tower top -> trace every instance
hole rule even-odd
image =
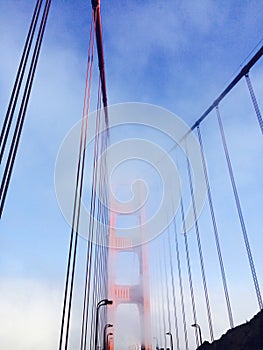
[[[100,6],[100,0],[91,0],[92,6],[94,8],[96,8]]]

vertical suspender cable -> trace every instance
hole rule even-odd
[[[163,256],[162,259],[159,260],[159,264],[160,280],[160,287],[161,297],[162,309],[162,313],[163,331],[163,336],[164,340],[165,348],[167,348],[167,342],[165,334],[166,330],[166,326],[165,311],[164,293],[163,288],[164,282],[163,275],[162,262],[164,262]],[[160,238],[162,238],[161,236]],[[163,253],[164,255],[164,252]]]
[[[164,259],[164,267],[165,281],[166,297],[167,301],[168,321],[168,330],[165,330],[166,333],[168,331],[171,332],[171,313],[170,304],[169,289],[168,276],[167,267],[166,254],[165,254],[167,250],[166,251],[165,242],[165,237],[166,235],[168,239],[168,233],[163,233],[163,250],[164,254],[163,254],[165,258]]]
[[[159,278],[157,278],[157,281],[160,283],[157,283],[156,287],[157,305],[158,311],[157,309],[158,315],[158,319],[159,331],[158,338],[161,343],[162,341],[162,314],[161,310],[162,310],[161,306],[159,289],[161,284],[161,277],[160,272],[158,266],[159,268],[159,263],[160,255],[159,255],[156,260],[156,270],[155,272],[157,277],[159,274]],[[158,265],[157,267],[157,263],[158,261]]]
[[[205,160],[204,152],[204,148],[201,135],[200,126],[198,126],[197,129],[200,147],[201,147],[202,163],[204,173],[205,177],[207,191],[208,195],[208,199],[211,217],[213,226],[214,236],[216,244],[217,252],[220,266],[221,274],[223,285],[227,308],[230,327],[233,328],[234,326],[232,311],[230,301],[227,283],[224,265],[223,260],[220,243],[219,236],[213,204],[212,197],[211,189],[209,181],[207,168]]]
[[[96,304],[100,300],[107,298],[107,292],[105,276],[106,267],[105,263],[106,251],[105,243],[106,232],[105,228],[100,225],[104,220],[105,212],[101,201],[103,194],[106,189],[104,186],[105,174],[106,169],[105,166],[105,158],[101,158],[102,154],[105,149],[105,142],[107,139],[108,133],[102,132],[100,134],[100,138],[99,153],[100,157],[99,170],[98,177],[99,175],[99,181],[98,190],[99,196],[97,196],[97,213],[96,234],[97,238],[96,239],[98,242],[96,246],[96,255],[95,264],[94,268],[98,275],[97,282],[98,298]],[[106,308],[103,308],[101,314],[100,331],[101,335],[103,331],[103,327],[106,323],[106,314],[107,316]],[[103,124],[103,118],[102,121]]]
[[[68,345],[71,310],[72,299],[74,283],[78,236],[78,229],[80,214],[80,208],[82,197],[83,180],[85,164],[86,143],[88,127],[88,116],[90,104],[90,95],[92,79],[93,48],[92,27],[91,29],[90,36],[88,60],[85,89],[84,97],[83,112],[82,117],[78,159],[77,168],[74,198],[72,218],[72,222],[67,266],[63,305],[62,315],[59,344],[59,350],[61,350],[63,346],[63,340],[65,328],[66,326],[65,343],[65,349],[67,349]]]
[[[38,20],[43,0],[38,0],[36,3],[26,40],[23,50],[22,55],[15,80],[7,110],[1,132],[0,139],[0,165],[4,155],[5,148],[13,118],[18,98],[23,79],[28,59]]]
[[[92,73],[93,55],[94,51],[93,28],[93,22],[91,23],[90,32],[89,44],[88,57],[88,64],[86,76],[86,86],[85,90],[84,107],[83,114],[87,116],[84,117],[89,118],[87,117],[89,116],[85,114],[89,112],[90,98],[90,89],[92,82]],[[85,348],[84,345],[84,340],[86,336],[87,328],[87,324],[86,320],[88,311],[87,298],[87,272],[89,268],[86,264],[86,275],[84,289],[84,298],[83,313],[82,318],[81,339],[81,343],[80,348],[81,350]],[[87,243],[87,253],[90,249],[90,245],[92,244],[88,236]]]
[[[91,0],[92,6],[93,18],[96,38],[97,48],[98,60],[100,75],[99,93],[98,97],[97,116],[97,126],[96,137],[97,139],[100,128],[99,125],[100,122],[101,98],[103,103],[104,109],[104,114],[106,126],[106,133],[108,137],[108,114],[107,105],[106,82],[104,64],[104,58],[102,38],[102,30],[100,12],[100,0]],[[94,163],[94,169],[92,183],[92,188],[91,211],[91,221],[89,227],[89,239],[93,242],[94,233],[94,216],[96,211],[95,208],[95,191],[97,187],[97,182],[98,166],[97,162],[98,152],[98,144],[94,146],[95,157],[94,155],[94,160],[97,159]],[[91,349],[95,346],[94,338],[94,333],[92,330],[94,325],[95,309],[94,304],[93,306],[91,316],[91,326],[90,349]],[[97,260],[95,256],[93,259],[94,247],[93,243],[90,246],[90,250],[88,254],[88,258],[87,265],[90,270],[90,264],[94,261],[95,265]],[[87,286],[88,288],[87,297],[89,301],[90,289],[91,277],[91,273],[88,271],[88,281]],[[99,293],[98,289],[95,293]],[[95,271],[96,270],[96,266],[94,266]],[[97,279],[98,277],[96,274],[95,276]]]
[[[195,303],[194,289],[192,279],[191,267],[190,260],[190,255],[189,250],[188,241],[185,223],[185,215],[184,210],[183,199],[181,198],[180,202],[180,206],[181,216],[183,227],[184,243],[186,255],[187,267],[188,278],[190,291],[191,300],[193,317],[194,323],[197,324],[196,304]],[[199,344],[198,335],[198,331],[196,327],[195,328],[195,334],[196,346],[200,345]]]
[[[192,202],[193,206],[195,222],[195,231],[198,245],[198,249],[201,267],[201,272],[204,291],[206,304],[209,329],[211,341],[215,340],[214,339],[212,320],[211,313],[209,298],[206,279],[205,273],[205,269],[203,255],[201,243],[199,228],[197,217],[195,199],[194,195],[192,178],[189,160],[187,156],[187,167],[189,182],[191,197]]]
[[[19,143],[21,135],[26,113],[29,100],[31,92],[36,69],[38,61],[44,34],[48,16],[51,3],[51,0],[47,0],[42,17],[34,50],[29,70],[28,76],[26,81],[24,93],[22,98],[21,105],[19,111],[16,125],[12,141],[5,168],[4,173],[2,180],[0,193],[0,217],[2,216],[5,200],[11,177],[14,164]]]
[[[93,296],[94,296],[93,304],[96,303],[96,299],[101,292],[101,283],[98,278],[101,278],[101,271],[96,271],[96,267],[98,263],[98,259],[101,259],[101,255],[101,251],[94,247],[94,243],[92,243],[94,236],[94,232],[95,228],[94,223],[94,214],[101,215],[101,208],[95,208],[96,204],[96,194],[98,170],[97,160],[99,151],[98,137],[100,126],[101,93],[103,102],[106,128],[108,124],[107,97],[106,90],[106,83],[104,65],[104,58],[102,40],[102,34],[100,12],[100,1],[92,0],[92,13],[97,45],[98,61],[99,63],[100,79],[98,101],[97,112],[96,133],[94,149],[94,167],[92,183],[91,209],[91,219],[89,225],[89,239],[87,249],[86,274],[85,281],[85,289],[81,339],[81,348],[86,349],[87,335],[87,328],[90,320],[91,333],[90,342],[90,348],[93,348],[94,344],[94,335],[92,331],[94,323],[95,311],[95,307],[90,305],[91,281],[91,269],[94,268],[95,278],[93,288],[95,288]],[[88,314],[89,309],[91,309],[91,315]],[[101,261],[100,263],[99,270],[101,270]],[[106,133],[108,137],[108,131]]]
[[[90,78],[87,91],[87,95],[85,101],[87,100],[87,106],[84,101],[84,109],[86,106],[85,117],[85,129],[83,146],[82,159],[81,169],[80,182],[80,188],[78,202],[77,222],[76,231],[77,234],[75,244],[73,263],[72,275],[71,284],[70,297],[69,301],[68,318],[66,336],[66,349],[68,344],[69,328],[70,317],[72,297],[73,290],[74,276],[75,264],[77,244],[78,236],[78,232],[80,216],[81,201],[82,199],[83,185],[85,165],[86,153],[86,146],[88,127],[88,118],[90,98],[90,92],[92,77],[92,70],[90,67]],[[95,146],[98,142],[98,133],[96,128],[95,135]],[[95,176],[97,180],[97,168],[95,165],[92,172],[95,173]],[[97,154],[98,153],[94,152],[94,161],[97,161]],[[93,37],[92,39],[92,51],[93,49]],[[92,218],[93,220],[93,215]]]
[[[246,249],[250,267],[252,276],[257,297],[258,303],[260,310],[263,308],[262,298],[259,285],[252,253],[249,241],[246,227],[241,207],[240,199],[239,198],[235,180],[231,161],[227,145],[221,117],[218,105],[216,108],[216,112],[219,125],[220,132],[224,150],[225,155],[228,167],[229,174],[231,182],[237,210],[242,231],[244,241]]]
[[[174,316],[176,340],[177,349],[180,349],[179,334],[178,322],[177,311],[176,296],[175,285],[174,272],[173,267],[172,252],[171,243],[172,245],[171,238],[171,233],[169,229],[168,234],[168,246],[169,254],[170,270],[170,274],[172,282],[172,290],[173,300]]]
[[[178,271],[179,281],[180,293],[181,305],[182,315],[184,334],[185,346],[186,350],[189,350],[189,346],[187,329],[186,322],[185,305],[183,287],[182,277],[181,264],[180,254],[179,250],[178,237],[175,219],[174,220],[174,233],[176,252],[176,256]]]
[[[247,84],[250,94],[253,105],[256,113],[259,124],[261,131],[262,135],[263,133],[263,122],[261,114],[254,91],[251,81],[250,77],[248,72],[245,76]]]
[[[161,333],[160,332],[160,319],[159,314],[160,316],[160,309],[159,311],[160,305],[160,304],[158,296],[158,287],[155,281],[158,281],[158,278],[156,278],[157,274],[157,270],[154,262],[153,264],[149,266],[152,266],[151,276],[155,276],[154,277],[152,280],[152,294],[153,296],[151,297],[153,306],[153,308],[151,308],[152,313],[155,317],[154,316],[155,330],[154,336],[156,343],[156,347],[159,347],[159,342]],[[152,261],[156,262],[156,258]]]
[[[93,175],[92,182],[92,190],[90,210],[91,212],[90,216],[91,218],[89,225],[89,241],[94,242],[95,226],[95,222],[96,200],[97,177],[98,171],[98,148],[99,144],[98,143],[99,139],[98,139],[100,127],[101,119],[100,121],[101,113],[100,107],[101,98],[100,91],[100,86],[99,84],[98,97],[98,101],[96,121],[96,127],[94,149]],[[96,256],[95,257],[96,250],[95,243],[92,242],[87,263],[88,270],[89,268],[90,270],[92,262],[95,264],[95,260]],[[91,317],[91,327],[94,327],[95,321],[96,306],[96,302],[93,297],[93,305]],[[94,348],[95,338],[95,334],[91,328],[90,345],[90,349]],[[89,301],[91,290],[90,286],[91,280],[91,273],[89,270],[88,281],[88,299]],[[97,272],[94,265],[95,274]],[[92,282],[96,283],[96,279]],[[95,297],[95,294],[92,295]]]

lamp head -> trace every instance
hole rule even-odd
[[[97,309],[98,308],[102,306],[108,305],[112,305],[113,303],[113,301],[111,300],[105,299],[103,299],[99,301],[97,305]]]

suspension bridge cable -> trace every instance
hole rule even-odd
[[[87,69],[86,74],[86,82],[85,87],[83,109],[81,125],[79,148],[75,185],[71,232],[68,256],[64,294],[62,316],[60,332],[59,346],[59,350],[61,350],[63,345],[63,339],[65,327],[66,327],[65,344],[65,350],[68,346],[68,342],[70,319],[72,298],[74,283],[75,269],[77,249],[78,237],[78,228],[80,213],[80,207],[82,196],[83,181],[85,160],[85,155],[88,125],[88,116],[90,105],[90,94],[92,82],[93,49],[93,43],[92,28],[91,26],[90,35]]]
[[[261,131],[262,135],[263,133],[263,121],[259,106],[257,102],[257,100],[254,91],[249,74],[249,71],[245,76],[247,84],[250,94],[251,98],[256,114]]]
[[[161,283],[160,283],[161,281],[159,269],[157,265],[158,264],[159,266],[159,254],[156,260],[155,259],[156,263],[154,274],[155,276],[159,276],[159,278],[157,277],[156,279],[159,283],[156,284],[156,292],[157,306],[158,324],[158,329],[159,331],[158,338],[160,342],[162,339],[162,330],[161,332],[162,326],[161,303],[159,302],[160,298],[159,287]],[[159,238],[157,241],[158,242]],[[159,245],[158,246],[159,248]]]
[[[94,45],[94,35],[93,30],[94,32],[94,26],[92,21],[90,28],[89,44],[88,55],[88,64],[86,76],[86,83],[84,103],[84,107],[83,114],[84,114],[86,118],[88,118],[88,114],[90,102],[90,89],[92,82],[92,67],[93,63]],[[80,350],[85,349],[86,344],[85,343],[84,339],[86,339],[87,327],[87,323],[86,321],[88,312],[88,308],[87,303],[88,303],[87,296],[87,274],[89,270],[89,266],[87,264],[86,267],[85,281],[84,290],[84,301],[82,317],[81,338]],[[87,256],[89,255],[91,240],[90,241],[88,236],[87,239]]]
[[[99,145],[96,140],[96,144],[94,147],[94,151],[95,155],[94,160],[94,170],[95,168],[94,176],[92,182],[92,187],[91,210],[91,218],[89,230],[89,237],[93,242],[95,230],[97,238],[96,239],[98,244],[102,243],[98,237],[98,231],[94,221],[95,214],[97,211],[97,215],[101,212],[101,207],[99,206],[95,209],[96,190],[97,186],[101,187],[100,182],[101,181],[100,174],[98,177],[98,170],[101,175],[101,170],[98,166]],[[95,276],[95,290],[93,294],[93,305],[95,305],[101,290],[101,286],[100,282],[105,277],[101,277],[102,257],[102,251],[93,245],[92,243],[90,253],[88,258],[87,267],[94,261],[94,270],[98,272]],[[97,125],[96,138],[99,134],[100,126],[102,121],[101,116],[102,111],[104,112],[104,121],[107,125],[105,109],[101,110],[101,89],[99,89],[98,103],[97,110]],[[93,331],[96,311],[94,306],[91,315],[91,335],[95,335]],[[94,336],[91,336],[90,341],[90,348],[94,347],[94,343],[95,339]],[[88,285],[90,285],[91,274],[89,273],[88,280],[89,278]],[[106,133],[101,133],[108,138],[108,131],[104,132]],[[99,185],[97,185],[97,179],[99,176]],[[88,290],[88,299],[90,292],[90,287]],[[101,237],[99,232],[99,238]],[[97,216],[99,222],[100,220]],[[100,165],[103,163],[99,163]]]
[[[94,147],[93,170],[92,185],[92,189],[90,209],[89,237],[92,243],[88,258],[87,265],[88,269],[90,269],[91,264],[93,260],[95,260],[96,256],[92,257],[96,253],[95,250],[96,249],[94,241],[95,227],[95,221],[96,199],[97,178],[98,172],[98,166],[99,138],[99,134],[101,122],[101,91],[99,83],[98,98],[97,112],[96,121],[96,126]],[[93,298],[93,307],[91,317],[91,326],[90,349],[94,348],[95,340],[95,334],[93,330],[95,323],[95,318],[96,310],[95,306],[96,302]],[[88,300],[90,297],[91,288],[89,287],[91,282],[91,274],[89,270],[88,280]]]
[[[167,266],[167,262],[165,258],[164,261],[164,269],[166,292],[167,307],[168,325],[168,331],[171,332],[171,313],[169,291],[168,277]],[[167,232],[163,233],[163,251],[166,252],[167,250],[165,246],[165,237],[169,238],[168,237]],[[163,255],[166,257],[166,254]],[[167,332],[167,330],[164,331]]]
[[[96,40],[97,44],[98,64],[100,73],[101,87],[103,104],[105,111],[105,115],[106,125],[108,125],[108,112],[107,108],[108,104],[106,86],[105,64],[104,63],[104,54],[102,38],[102,27],[101,23],[100,6],[100,0],[91,0],[93,11],[93,15],[95,24]]]
[[[193,320],[196,325],[197,323],[196,305],[195,302],[194,289],[192,280],[192,276],[190,259],[190,255],[188,243],[188,239],[186,230],[185,219],[185,213],[184,209],[183,198],[181,198],[180,203],[181,221],[182,219],[183,228],[184,244],[186,256],[187,267],[188,279],[190,291],[191,303],[192,306]],[[198,348],[199,343],[198,336],[198,331],[195,327],[195,337],[196,345]]]
[[[28,32],[24,46],[21,58],[15,80],[11,95],[2,128],[0,138],[0,165],[3,158],[8,137],[10,129],[13,119],[16,106],[24,75],[28,59],[32,44],[35,33],[36,27],[39,17],[40,12],[42,5],[43,0],[38,0],[36,3]]]
[[[28,104],[32,88],[34,78],[39,57],[41,47],[45,30],[51,3],[51,0],[47,0],[44,9],[40,25],[32,58],[30,66],[20,107],[18,114],[17,121],[10,148],[1,184],[0,195],[0,218],[1,218],[8,189],[16,156],[24,122]]]
[[[105,169],[104,168],[104,162],[101,162],[99,172],[99,195],[97,198],[97,205],[98,211],[97,215],[96,234],[98,241],[95,248],[96,253],[95,258],[94,270],[98,272],[95,277],[97,287],[96,288],[97,290],[96,297],[94,292],[93,299],[93,304],[97,303],[98,301],[107,297],[105,288],[105,295],[103,292],[105,285],[103,285],[104,277],[103,263],[105,258],[104,253],[104,238],[105,230],[100,228],[100,223],[103,219],[104,214],[100,199],[100,194],[101,196],[103,190],[102,181],[102,173]],[[106,311],[104,308],[103,313],[103,318],[102,316],[103,321],[100,322],[100,329],[102,333],[103,328],[103,324],[106,324]],[[102,143],[103,143],[103,138],[101,139]],[[104,133],[101,135],[105,135]]]
[[[221,249],[219,237],[219,234],[217,226],[212,197],[211,189],[208,176],[208,172],[204,153],[204,149],[200,128],[198,125],[197,129],[200,147],[201,148],[202,164],[205,177],[207,191],[208,195],[208,199],[213,228],[214,235],[217,251],[220,267],[221,275],[224,291],[227,309],[230,327],[233,328],[234,326],[233,316],[231,306],[228,289],[227,282],[224,265]]]
[[[99,146],[97,141],[98,134],[100,129],[99,124],[101,122],[100,118],[101,110],[101,101],[103,102],[104,110],[103,108],[104,116],[104,120],[106,124],[106,134],[108,137],[108,112],[107,105],[106,82],[104,64],[104,57],[102,39],[102,33],[100,11],[100,0],[92,0],[92,14],[96,37],[97,48],[99,68],[100,73],[99,90],[98,102],[97,111],[96,133],[94,149],[95,156],[94,157],[94,167],[92,183],[91,213],[91,218],[89,228],[89,237],[91,241],[93,241],[95,228],[94,225],[94,216],[96,211],[95,206],[95,197],[97,185],[98,166],[97,162],[98,160]],[[92,349],[95,345],[95,339],[93,330],[95,314],[96,311],[93,303],[93,309],[91,306],[91,326],[90,349]],[[89,267],[93,260],[96,265],[96,257],[93,259],[94,249],[94,244],[92,243],[88,252],[87,265]],[[89,299],[90,292],[91,274],[89,270],[87,278],[89,279],[87,284],[88,288],[87,298]],[[97,297],[98,297],[99,290],[95,291]],[[95,274],[96,281],[98,276]],[[94,269],[97,270],[95,265]]]
[[[189,159],[187,155],[186,159],[188,176],[192,203],[193,207],[195,223],[195,231],[198,245],[198,249],[201,268],[201,272],[204,291],[206,304],[207,313],[209,328],[210,335],[211,341],[214,341],[213,327],[212,320],[208,291],[206,279],[204,262],[200,235],[198,221],[196,210],[196,206],[194,194],[192,178]]]
[[[185,303],[184,299],[183,284],[182,277],[181,262],[179,249],[178,238],[177,229],[175,219],[173,220],[174,228],[174,235],[176,251],[176,256],[178,272],[179,282],[180,295],[181,303],[182,316],[183,324],[184,335],[185,345],[186,350],[189,350],[189,346],[187,329],[186,322]]]
[[[100,157],[99,180],[99,195],[97,199],[97,205],[98,209],[96,229],[96,234],[99,238],[99,242],[97,246],[98,252],[99,252],[97,262],[99,274],[99,300],[107,298],[107,273],[105,273],[107,270],[107,255],[108,251],[107,242],[107,234],[108,226],[100,226],[106,223],[107,212],[103,204],[102,198],[104,198],[104,193],[108,189],[104,188],[105,183],[106,163],[106,157],[102,158],[102,155],[105,150],[107,137],[107,133],[102,132],[100,140]],[[105,325],[107,320],[107,313],[105,307],[102,312],[101,332],[103,332],[103,325]]]
[[[260,310],[263,309],[262,297],[259,285],[257,276],[254,262],[252,253],[249,242],[248,235],[244,219],[236,184],[232,165],[227,145],[221,117],[220,114],[219,108],[220,107],[216,106],[216,111],[220,132],[226,160],[227,162],[228,169],[235,201],[238,214],[242,232],[243,237],[246,249],[250,267],[253,280],[258,303]]]
[[[83,152],[81,170],[80,191],[79,201],[78,205],[77,222],[77,226],[76,233],[77,231],[76,243],[77,243],[79,224],[80,217],[81,203],[81,199],[83,190],[84,170],[85,168],[86,150],[87,133],[88,129],[88,119],[86,116],[85,121],[86,119],[85,126],[85,130],[83,146]],[[73,286],[74,278],[71,279],[72,286],[70,294],[70,303],[69,301],[70,306],[68,311],[69,313],[67,328],[66,339],[68,339],[69,327],[70,314],[72,297],[73,290]],[[96,150],[98,146],[97,147],[98,140],[96,141],[98,137],[99,132],[96,128],[95,135],[95,144]],[[75,251],[74,249],[73,270],[75,269]],[[89,107],[90,95],[90,88],[88,91],[88,105]],[[97,167],[94,167],[94,169],[96,180],[97,178]],[[95,151],[94,158],[97,163],[97,154]],[[87,109],[86,114],[87,117],[89,111]],[[95,215],[95,211],[94,213],[91,215]],[[91,79],[90,77],[90,81],[91,83]]]
[[[160,281],[159,286],[160,284],[161,297],[162,313],[163,337],[165,346],[165,350],[167,347],[167,342],[165,334],[166,330],[166,326],[165,311],[164,292],[163,288],[164,282],[162,265],[162,261],[164,265],[164,259],[162,258],[163,259],[159,259],[159,267],[160,277]],[[164,250],[163,253],[164,255]]]
[[[212,110],[218,106],[221,101],[233,88],[250,70],[258,60],[262,57],[263,53],[263,46],[260,47],[260,48],[250,60],[241,70],[237,75],[229,84],[223,91],[207,109],[196,122],[192,125],[191,129],[192,131],[209,115]]]
[[[172,245],[171,238],[171,232],[169,228],[168,233],[168,247],[169,255],[170,269],[170,273],[172,284],[173,305],[174,311],[175,332],[176,336],[176,341],[177,349],[180,349],[179,332],[178,322],[177,309],[176,297],[175,286],[174,272],[173,267],[172,252],[171,243]]]
[[[156,271],[154,262],[156,261],[155,256],[150,258],[153,260],[153,263],[149,266],[151,270],[150,275],[155,277],[151,279],[151,289],[150,287],[151,293],[151,299],[150,297],[151,305],[151,312],[153,317],[152,324],[154,324],[154,330],[153,334],[156,335],[152,338],[155,339],[157,349],[159,346],[158,340],[159,336],[160,327],[158,323],[158,318],[159,312],[158,308],[159,304],[157,301],[158,301],[158,295],[155,281],[156,279]]]
[[[95,29],[100,75],[98,95],[97,116],[94,149],[94,155],[91,199],[90,206],[90,217],[87,249],[85,282],[84,293],[84,301],[82,321],[81,340],[81,348],[86,349],[88,323],[91,327],[90,348],[94,348],[95,339],[93,330],[95,314],[95,306],[102,293],[102,284],[101,280],[104,279],[104,288],[106,292],[106,277],[101,277],[102,273],[102,263],[106,258],[102,256],[102,250],[94,246],[93,240],[95,231],[98,233],[98,227],[94,225],[94,219],[96,214],[99,219],[105,220],[101,218],[102,212],[101,204],[97,201],[97,210],[96,207],[96,194],[98,171],[99,173],[99,191],[101,194],[101,170],[100,173],[98,167],[99,143],[98,135],[100,131],[101,115],[101,92],[104,108],[105,123],[108,127],[107,99],[105,77],[103,52],[102,37],[99,1],[92,1],[92,12],[93,24]],[[91,271],[93,267],[95,273],[93,287],[93,308],[90,303],[91,283]],[[104,152],[104,140],[102,148]],[[108,130],[106,134],[108,137]],[[90,308],[91,313],[88,312]],[[100,235],[98,238],[100,241]]]
[[[222,92],[212,103],[205,111],[194,123],[181,139],[173,146],[171,148],[167,153],[171,153],[173,150],[177,148],[178,144],[182,144],[180,143],[194,130],[195,130],[198,125],[205,120],[208,115],[216,108],[223,99],[236,85],[246,74],[248,74],[250,70],[261,57],[262,57],[263,53],[263,46],[261,46],[257,52],[253,56],[249,61],[241,70],[229,84]],[[161,162],[163,158],[162,158],[158,161]]]
[[[85,349],[86,347],[88,322],[90,318],[90,326],[93,328],[97,302],[102,298],[103,282],[104,278],[102,265],[105,258],[103,255],[103,232],[99,232],[98,224],[95,225],[95,216],[97,217],[97,221],[99,222],[103,221],[103,214],[100,202],[96,195],[97,187],[99,187],[99,194],[102,187],[102,179],[101,174],[104,169],[100,169],[101,163],[98,166],[99,144],[102,141],[99,139],[100,131],[99,133],[101,122],[101,112],[100,103],[101,97],[99,88],[97,116],[96,119],[96,127],[94,147],[94,157],[93,170],[94,168],[92,183],[92,190],[90,208],[90,218],[88,240],[87,244],[86,263],[85,283],[84,294],[84,301],[82,322],[81,343],[81,348]],[[94,345],[94,332],[91,331],[90,345],[91,349]],[[93,289],[91,287],[91,272],[94,271]],[[93,296],[90,300],[91,289],[93,292]],[[93,243],[95,236],[96,238],[97,244]],[[91,308],[91,315],[89,316],[88,310]],[[98,181],[100,185],[97,185]],[[90,304],[92,299],[92,304]]]

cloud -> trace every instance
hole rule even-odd
[[[1,348],[7,350],[11,350],[15,349],[19,350],[48,349],[56,349],[58,342],[58,336],[60,316],[61,296],[57,288],[41,281],[37,280],[22,279],[2,279],[0,290],[0,306],[1,310],[0,327],[0,338]]]
[[[1,348],[7,350],[56,349],[57,345],[61,307],[61,295],[59,289],[45,280],[42,275],[33,280],[28,277],[32,267],[45,266],[47,276],[53,276],[53,271],[65,262],[68,241],[56,238],[65,231],[65,226],[57,224],[59,210],[54,200],[53,173],[57,150],[65,134],[81,114],[84,87],[89,18],[90,14],[81,2],[60,1],[53,3],[42,50],[13,179],[13,188],[8,200],[11,204],[5,214],[5,224],[0,247],[8,247],[17,258],[15,272],[24,275],[20,278],[2,279],[0,293],[1,322],[0,327]],[[261,8],[258,1],[219,2],[203,1],[176,2],[123,0],[123,1],[102,2],[102,9],[108,94],[110,102],[143,101],[166,107],[177,113],[186,121],[193,122],[213,100],[243,60],[259,40],[262,30]],[[250,225],[259,271],[262,265],[260,209],[262,205],[261,177],[262,169],[260,160],[255,167],[255,161],[261,158],[261,137],[254,138],[257,126],[251,124],[252,118],[247,119],[244,110],[253,111],[243,104],[246,93],[239,90],[240,96],[232,101],[232,106],[225,108],[223,117],[228,131],[235,127],[229,139],[231,151],[235,152],[234,163],[240,185],[244,188],[242,205],[246,208],[247,220]],[[214,179],[213,194],[218,205],[224,245],[223,253],[228,263],[227,275],[238,284],[234,288],[236,319],[242,321],[252,310],[251,303],[243,303],[247,298],[247,289],[251,287],[249,277],[244,278],[243,265],[247,269],[246,260],[239,264],[240,253],[235,238],[242,245],[236,226],[229,205],[230,190],[224,186],[227,181],[222,176],[224,159],[220,159],[214,121],[203,125],[210,172]],[[0,5],[0,41],[1,53],[0,108],[3,116],[16,70],[34,2],[2,1]],[[262,111],[262,70],[258,65],[251,72]],[[210,231],[205,230],[202,239],[211,268],[214,266]],[[225,327],[221,317],[221,297],[213,304],[219,331]],[[130,313],[122,311],[118,322],[124,326],[123,320],[128,320],[136,333],[136,317],[129,319]],[[209,267],[213,297],[217,299],[217,283]],[[11,265],[2,253],[3,264],[8,272]],[[19,270],[26,258],[28,269]],[[187,318],[191,323],[191,312],[189,301]],[[56,272],[56,278],[62,274],[64,278],[64,268]],[[251,189],[256,177],[257,185]],[[53,251],[49,245],[51,240],[53,244]],[[200,322],[206,322],[203,315]],[[246,96],[248,105],[250,96]],[[123,335],[126,327],[120,331]],[[45,259],[51,260],[47,265]]]

